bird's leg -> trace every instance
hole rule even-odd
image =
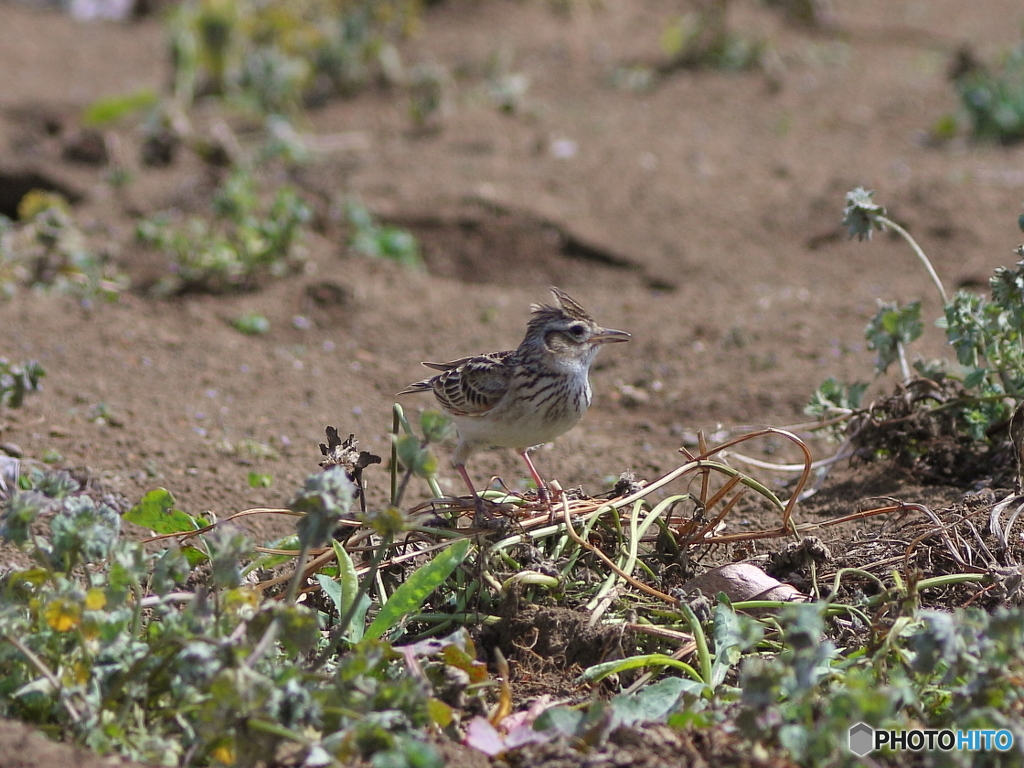
[[[525,449],[518,454],[523,458],[527,465],[530,473],[537,487],[539,501],[546,506],[550,506],[550,496],[547,487],[537,471],[532,461],[529,456],[529,449]]]
[[[486,510],[484,500],[477,492],[469,476],[464,464],[460,464],[455,467],[465,482],[473,497],[475,509],[474,524],[479,527],[486,527],[488,522],[492,519]]]

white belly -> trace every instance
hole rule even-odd
[[[452,458],[456,465],[464,462],[469,455],[481,448],[504,447],[520,450],[551,441],[568,431],[578,423],[590,405],[592,391],[585,370],[582,377],[574,380],[568,389],[569,395],[547,400],[518,396],[514,391],[484,415],[453,416],[460,438],[460,444]]]

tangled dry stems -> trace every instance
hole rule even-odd
[[[554,486],[556,502],[550,508],[533,493],[490,492],[492,501],[509,516],[504,529],[459,528],[459,520],[473,518],[474,501],[467,497],[433,498],[406,511],[409,524],[405,537],[389,546],[389,555],[381,560],[380,568],[404,565],[443,549],[459,538],[473,538],[487,558],[516,546],[564,536],[602,562],[609,572],[639,591],[675,607],[681,601],[631,574],[639,543],[650,529],[671,533],[678,550],[787,537],[799,540],[819,530],[888,515],[890,520],[869,538],[851,542],[842,560],[857,563],[818,575],[822,580],[836,579],[831,598],[837,597],[841,581],[855,571],[881,579],[901,565],[904,578],[912,582],[915,573],[949,578],[940,584],[955,583],[955,576],[986,584],[985,590],[1017,603],[1021,593],[1021,531],[1024,527],[1024,495],[1011,495],[999,500],[991,493],[966,504],[935,512],[926,506],[897,500],[820,522],[796,522],[793,512],[815,465],[805,442],[788,430],[765,427],[708,448],[701,433],[698,453],[680,449],[687,461],[651,482],[614,498],[592,498]],[[773,434],[791,441],[804,455],[801,473],[785,503],[759,481],[716,459],[738,445]],[[720,533],[740,499],[751,489],[780,513],[779,526],[752,531]],[[348,529],[343,546],[352,554],[376,549],[375,532],[356,519],[340,521],[339,526]],[[588,536],[596,523],[612,515],[627,537],[610,556]],[[320,590],[312,575],[337,561],[333,547],[310,550],[308,561],[295,567],[303,571],[303,592]],[[214,526],[254,515],[301,515],[284,508],[249,508],[195,531],[151,537],[145,541],[173,538],[181,542],[211,530]],[[677,494],[655,502],[654,494],[673,483],[698,484],[697,492]],[[265,593],[291,581],[294,569],[258,583],[255,588]],[[260,554],[299,556],[298,550],[256,546]],[[685,501],[695,510],[690,517],[675,517],[675,509]],[[628,568],[615,560],[623,551],[632,552]],[[368,565],[356,569],[361,577]]]

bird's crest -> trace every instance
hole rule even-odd
[[[583,307],[559,288],[552,286],[551,291],[559,306],[556,307],[544,304],[531,304],[531,312],[537,317],[533,320],[542,320],[552,319],[563,316],[567,316],[572,319],[577,320],[593,322],[591,317]]]

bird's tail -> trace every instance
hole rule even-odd
[[[407,388],[397,393],[396,396],[424,392],[433,392],[433,387],[429,380],[423,380],[409,385]]]

